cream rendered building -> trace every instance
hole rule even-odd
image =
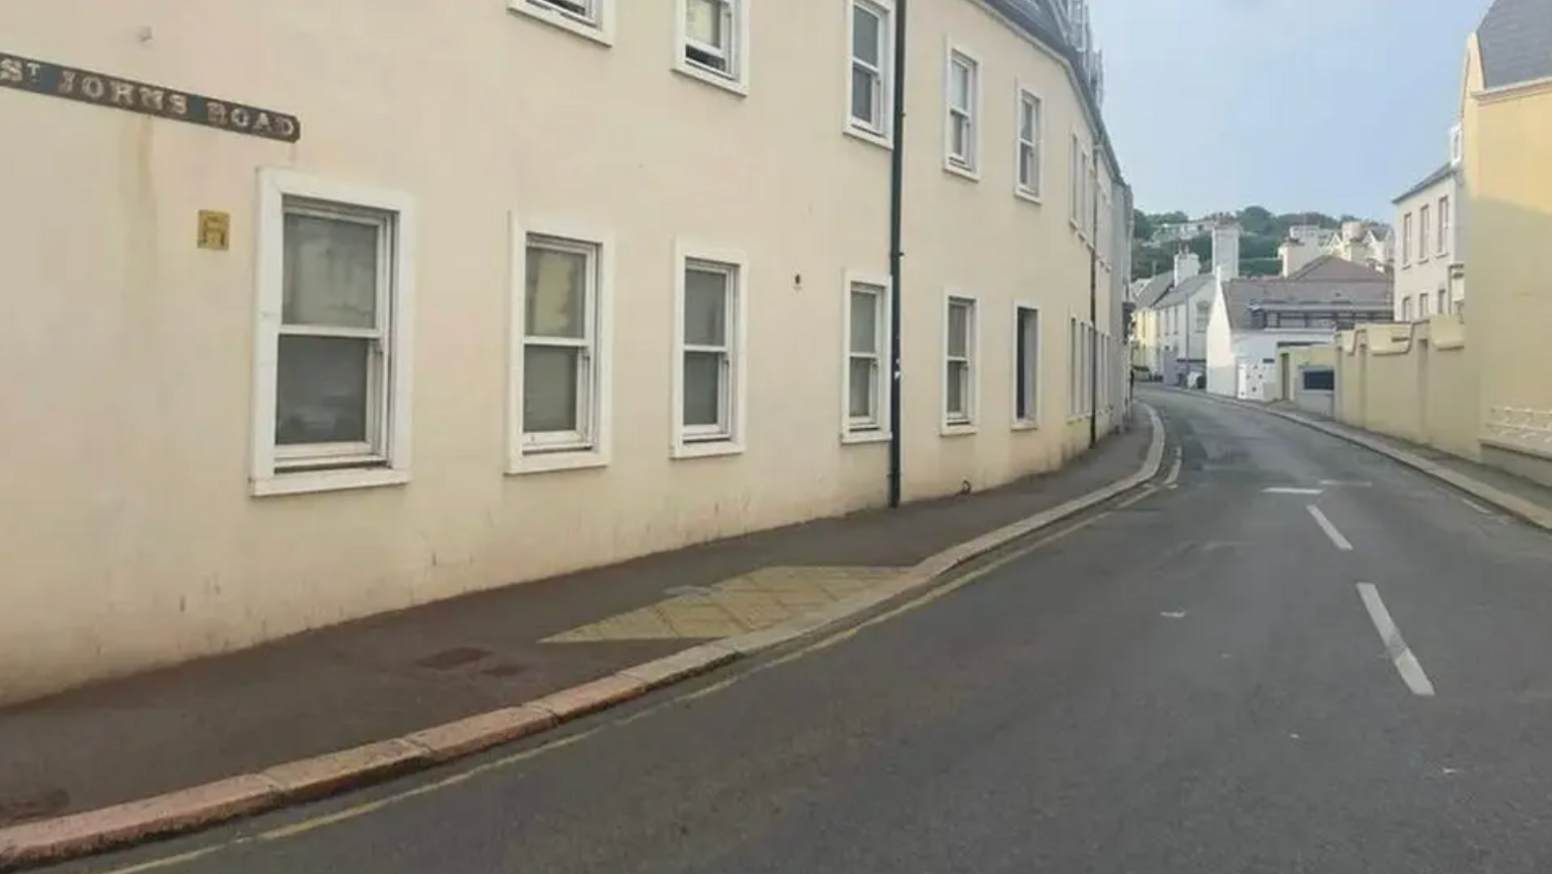
[[[1464,304],[1463,266],[1460,261],[1458,207],[1461,202],[1460,151],[1453,147],[1450,160],[1395,199],[1399,237],[1395,265],[1395,320],[1406,322],[1457,312]],[[1452,145],[1459,142],[1458,133],[1451,137]]]
[[[0,621],[0,702],[239,647],[348,619],[888,501],[891,402],[898,394],[904,499],[984,488],[1060,466],[1118,423],[1125,375],[1122,311],[1131,203],[1099,118],[1097,52],[1047,0],[945,0],[911,5],[904,82],[896,81],[895,9],[888,0],[472,0],[456,3],[15,0],[0,6],[0,125],[34,157],[0,163],[0,258],[10,295],[0,330],[4,592]],[[900,383],[890,380],[892,154],[903,144]],[[898,86],[909,116],[902,139],[889,111]]]

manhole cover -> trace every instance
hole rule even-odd
[[[490,651],[475,647],[458,647],[439,652],[426,657],[416,662],[417,666],[437,670],[449,670],[478,661],[490,655]]]
[[[69,794],[61,789],[50,789],[39,792],[4,796],[0,796],[0,826],[35,819],[48,817],[64,811],[69,805]]]

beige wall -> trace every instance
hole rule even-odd
[[[1340,334],[1336,347],[1337,382],[1336,419],[1348,424],[1473,459],[1479,459],[1476,366],[1462,323],[1453,317],[1437,317],[1413,324],[1365,326]]]
[[[19,0],[0,6],[6,52],[297,114],[301,141],[284,143],[0,88],[0,128],[24,132],[38,158],[0,162],[0,197],[14,206],[0,215],[0,259],[13,294],[0,329],[0,408],[7,434],[0,469],[0,547],[7,569],[0,621],[0,700],[16,700],[78,682],[239,647],[334,622],[727,535],[880,504],[885,494],[886,446],[842,444],[843,276],[888,273],[889,151],[845,134],[848,16],[845,3],[799,0],[753,10],[747,97],[671,72],[676,37],[671,3],[618,2],[614,44],[607,47],[489,2],[442,5],[300,0],[192,4],[175,0]],[[904,333],[905,495],[920,498],[1054,468],[1087,445],[1086,421],[1069,417],[1069,316],[1088,316],[1089,253],[1067,221],[1069,136],[1095,139],[1063,64],[972,1],[917,4],[911,25]],[[413,344],[408,482],[395,486],[256,498],[248,476],[255,456],[257,205],[259,171],[276,168],[391,192],[415,204]],[[610,374],[606,464],[588,469],[508,475],[512,220],[592,227],[608,238],[614,305],[600,353]],[[671,460],[675,249],[691,239],[747,257],[746,435],[739,455]],[[978,425],[971,433],[941,437],[945,291],[978,300]],[[943,171],[945,46],[951,38],[981,61],[981,179],[975,182]],[[1042,308],[1040,427],[1016,431],[1012,418],[1013,307],[1018,300]],[[1043,205],[1014,196],[1016,82],[1044,99]],[[231,214],[230,251],[195,248],[198,210]],[[1100,325],[1119,325],[1110,274],[1100,268]]]
[[[1463,128],[1470,221],[1466,227],[1466,258],[1471,289],[1467,316],[1473,335],[1492,339],[1480,349],[1482,439],[1492,452],[1505,455],[1491,460],[1546,482],[1552,482],[1552,379],[1552,347],[1548,346],[1546,326],[1552,323],[1552,302],[1546,291],[1552,284],[1552,267],[1526,253],[1541,251],[1552,236],[1552,166],[1545,157],[1552,152],[1552,83],[1545,82],[1494,92],[1483,92],[1475,39],[1469,44]]]

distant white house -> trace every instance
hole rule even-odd
[[[1328,254],[1286,277],[1247,279],[1215,276],[1211,309],[1206,332],[1207,390],[1215,394],[1249,400],[1267,400],[1275,389],[1278,349],[1332,343],[1337,331],[1360,323],[1391,322],[1393,276]]]
[[[1176,255],[1173,272],[1152,277],[1139,290],[1134,318],[1136,345],[1134,363],[1151,371],[1169,384],[1183,384],[1191,372],[1204,372],[1206,365],[1206,334],[1211,307],[1214,277],[1220,275],[1232,278],[1238,275],[1240,230],[1237,224],[1224,223],[1211,226],[1213,267],[1212,273],[1202,273],[1198,256],[1184,249]]]

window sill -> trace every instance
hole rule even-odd
[[[676,73],[723,90],[741,97],[747,97],[749,89],[746,81],[727,77],[710,70],[681,59],[675,63],[673,68]]]
[[[845,134],[860,141],[887,151],[892,151],[893,147],[892,137],[859,126],[849,120],[844,129]]]
[[[872,430],[852,431],[848,430],[842,433],[840,442],[844,445],[862,445],[884,443],[891,439],[890,432],[882,430]]]
[[[604,468],[608,466],[610,460],[604,453],[594,450],[574,450],[524,454],[509,463],[507,474],[519,476],[564,471]]]
[[[977,424],[973,422],[944,422],[940,428],[940,436],[945,437],[971,436],[979,433],[979,428]]]
[[[684,442],[678,443],[672,447],[671,454],[672,459],[690,459],[729,456],[742,454],[746,451],[743,444],[730,440],[709,440],[700,442]]]
[[[612,47],[614,42],[613,34],[602,27],[591,25],[568,16],[560,11],[532,5],[526,0],[508,0],[508,11],[528,17],[607,47]]]
[[[978,183],[982,180],[978,170],[961,165],[954,162],[950,159],[946,159],[943,168],[945,172]]]
[[[410,471],[388,468],[342,470],[278,472],[268,477],[251,480],[251,495],[260,497],[305,494],[403,485],[410,481]]]
[[[1039,422],[1031,420],[1013,420],[1009,430],[1017,432],[1034,431],[1039,429]]]
[[[1043,206],[1043,200],[1039,193],[1025,188],[1016,186],[1014,192],[1015,197],[1024,201],[1037,205]]]

